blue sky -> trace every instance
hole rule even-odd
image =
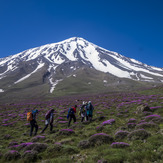
[[[5,56],[13,55],[25,50],[50,43],[54,43],[73,37],[81,37],[97,45],[109,50],[117,52],[127,57],[133,58],[146,64],[158,67],[163,67],[163,0],[0,0],[0,58],[7,57]]]

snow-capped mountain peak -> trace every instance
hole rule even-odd
[[[38,47],[29,49],[14,55],[4,58],[0,58],[0,80],[4,80],[6,78],[10,75],[16,73],[20,73],[10,85],[19,83],[26,80],[38,72],[42,70],[45,72],[49,72],[48,80],[54,89],[54,82],[56,85],[56,81],[60,81],[63,80],[59,77],[55,79],[55,75],[57,72],[58,67],[61,67],[68,64],[73,63],[77,65],[72,68],[67,66],[66,70],[62,68],[64,72],[71,71],[66,75],[68,76],[74,71],[84,66],[106,73],[110,74],[119,78],[125,78],[140,81],[159,82],[163,82],[163,69],[147,65],[140,62],[134,59],[128,58],[115,52],[107,50],[87,41],[85,39],[78,37],[73,37],[66,40],[56,43],[48,44]],[[4,89],[0,87],[1,91]]]

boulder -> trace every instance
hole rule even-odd
[[[146,112],[151,111],[152,111],[148,105],[143,104],[139,106],[136,108],[136,114],[139,114],[145,111],[148,111]]]

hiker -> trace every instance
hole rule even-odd
[[[35,131],[34,136],[37,135],[38,127],[36,120],[36,115],[38,112],[38,111],[36,108],[34,111],[33,109],[31,113],[30,111],[31,115],[31,120],[29,120],[30,122],[30,128],[31,126],[30,132],[30,136],[32,136],[33,130],[35,127]]]
[[[80,107],[79,114],[81,117],[81,122],[83,122],[83,121],[86,116],[86,108],[87,102],[83,101],[83,105]]]
[[[75,124],[76,120],[76,116],[75,115],[77,106],[76,104],[73,108],[69,108],[68,112],[67,119],[69,119],[68,126],[69,127],[72,119],[73,119]]]
[[[92,101],[89,101],[86,107],[86,116],[87,122],[89,119],[90,123],[92,121],[93,113],[94,108],[91,102]]]
[[[41,133],[45,133],[44,132],[50,123],[50,130],[52,133],[53,125],[53,120],[54,120],[53,118],[54,114],[53,116],[54,110],[55,109],[52,109],[48,111],[45,116],[45,126],[43,130],[42,129]]]

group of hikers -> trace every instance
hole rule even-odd
[[[85,118],[85,121],[90,121],[90,122],[92,121],[93,113],[94,108],[91,102],[92,101],[87,102],[83,101],[83,103],[79,110],[79,114],[81,117],[81,122],[83,122]],[[36,119],[36,115],[38,112],[38,110],[36,109],[31,112],[28,112],[27,115],[27,120],[30,121],[30,136],[32,136],[34,128],[35,128],[34,136],[35,135],[37,135],[38,127]],[[41,133],[45,133],[44,132],[48,126],[49,124],[50,126],[50,130],[52,133],[53,128],[54,114],[53,114],[55,110],[53,109],[52,109],[48,111],[45,116],[45,126],[41,132]],[[76,120],[77,105],[73,106],[75,107],[69,108],[67,116],[68,122],[68,127],[69,127],[72,120],[72,118],[75,124]]]

